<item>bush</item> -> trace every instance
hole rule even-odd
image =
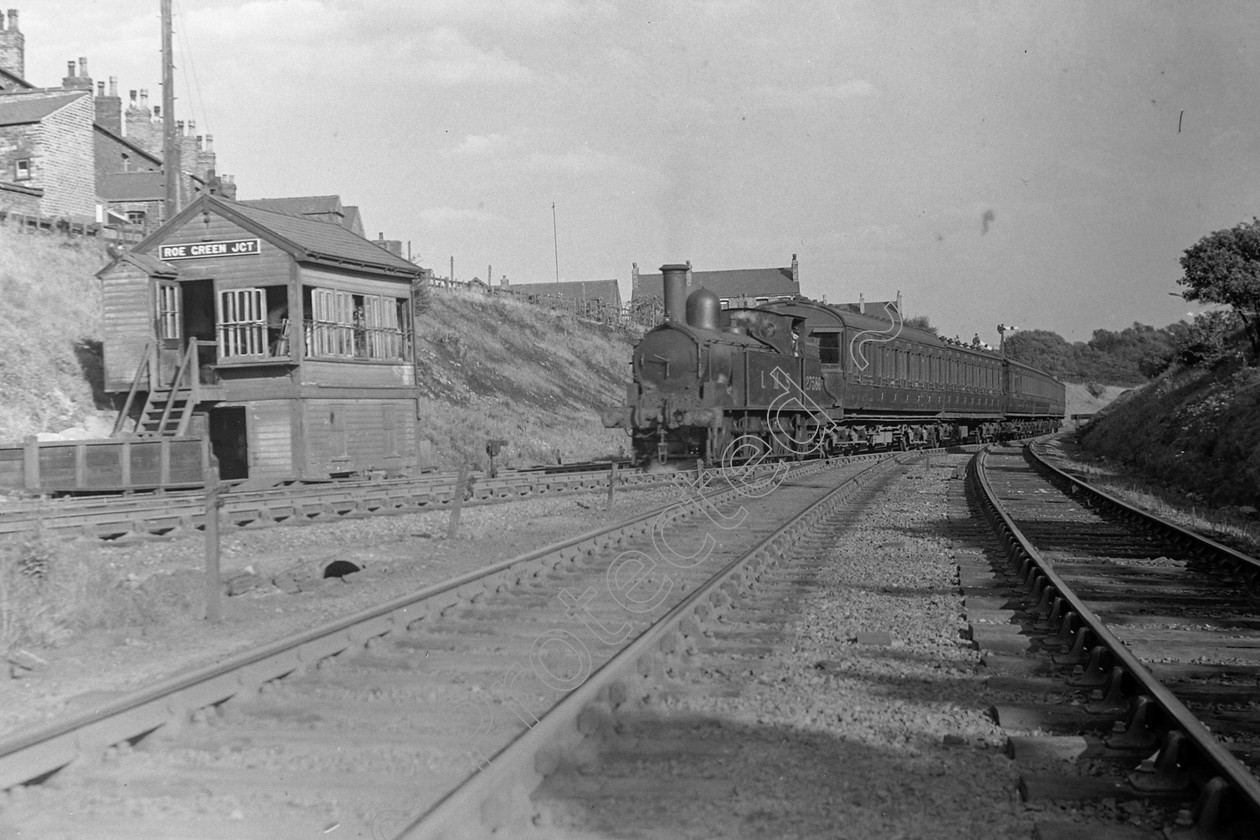
[[[1186,334],[1177,343],[1176,350],[1178,361],[1188,366],[1197,366],[1209,369],[1217,367],[1227,361],[1236,360],[1242,357],[1240,338],[1241,323],[1237,314],[1229,310],[1205,312],[1195,319]]]

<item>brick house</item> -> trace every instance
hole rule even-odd
[[[38,215],[64,217],[80,222],[96,220],[96,192],[92,130],[94,111],[90,94],[83,91],[36,90],[11,91],[0,97],[0,162],[4,181],[36,191]]]
[[[165,177],[162,157],[165,122],[158,108],[148,108],[146,91],[131,91],[130,105],[124,113],[115,78],[95,84],[88,72],[86,58],[70,61],[60,87],[39,88],[25,78],[25,44],[16,9],[0,14],[0,212],[69,219],[75,222],[97,222],[143,234],[158,227],[165,218]],[[182,207],[206,191],[234,198],[236,189],[231,177],[217,175],[211,136],[196,136],[193,122],[176,121],[180,153],[179,199]]]

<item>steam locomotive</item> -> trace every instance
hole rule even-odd
[[[663,265],[665,319],[634,347],[626,404],[602,411],[604,426],[628,430],[637,462],[700,459],[712,465],[751,445],[758,457],[790,457],[812,452],[828,455],[883,448],[927,447],[1033,435],[1057,430],[1065,411],[1065,386],[1048,374],[987,349],[946,340],[930,332],[905,326],[892,306],[882,318],[796,297],[755,306],[722,309],[717,295],[703,287],[686,296],[688,265]]]

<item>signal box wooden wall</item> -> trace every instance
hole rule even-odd
[[[223,477],[267,481],[320,478],[373,471],[400,475],[416,469],[418,442],[413,336],[413,289],[423,270],[337,224],[267,210],[205,194],[129,252],[99,272],[103,285],[105,387],[110,393],[127,393],[139,379],[138,391],[159,395],[173,387],[181,363],[196,371],[194,431],[208,433]]]

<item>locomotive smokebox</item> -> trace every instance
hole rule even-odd
[[[687,275],[690,269],[689,265],[669,264],[660,267],[663,278],[664,308],[664,318],[665,322],[681,323],[684,319],[686,303],[686,285]]]
[[[715,293],[705,288],[700,288],[688,297],[686,303],[686,321],[690,326],[711,331],[719,331],[719,323],[720,301]]]

